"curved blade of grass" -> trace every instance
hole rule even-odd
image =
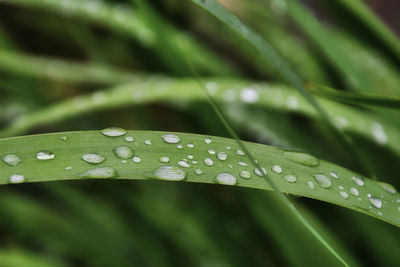
[[[217,174],[228,172],[235,176],[238,186],[270,190],[271,186],[264,178],[255,174],[247,157],[238,152],[239,147],[236,140],[224,138],[192,134],[176,133],[179,142],[174,144],[164,142],[162,136],[167,132],[135,131],[128,131],[123,137],[109,137],[96,130],[92,132],[70,132],[0,139],[0,155],[16,154],[22,161],[16,166],[10,166],[1,161],[0,176],[0,185],[9,183],[10,176],[17,174],[24,176],[26,182],[34,182],[58,180],[68,180],[88,178],[87,171],[99,168],[111,168],[115,171],[107,178],[126,179],[137,179],[141,180],[151,178],[166,180],[173,178],[184,180],[182,176],[174,176],[177,172],[172,171],[164,177],[156,170],[162,166],[169,165],[174,166],[185,173],[185,181],[207,183],[216,183]],[[397,209],[399,194],[387,191],[378,182],[368,179],[364,179],[364,184],[356,184],[351,178],[359,175],[336,165],[308,156],[309,161],[300,162],[303,155],[296,152],[286,152],[282,149],[254,143],[243,142],[246,146],[259,161],[259,165],[267,169],[269,176],[282,192],[318,199],[362,212],[400,227],[400,214]],[[120,146],[130,146],[136,156],[141,158],[141,162],[135,162],[130,158],[126,160],[116,157],[113,151]],[[82,160],[82,156],[88,153],[98,153],[107,159],[100,164],[92,165]],[[324,174],[331,183],[329,187],[322,188],[312,177],[316,174]],[[55,158],[48,160],[37,160],[37,153],[44,150],[54,153]],[[349,193],[347,199],[339,195],[341,186],[346,193],[353,187],[357,189],[360,194],[356,197]],[[286,182],[282,177],[289,174],[296,176],[297,180],[293,183]],[[251,172],[251,179],[242,179],[239,173],[244,170]],[[217,153],[224,151],[227,155],[227,160],[218,160]],[[275,165],[279,165],[282,169],[282,173],[276,173],[270,170]],[[178,161],[184,161],[191,166],[187,168],[178,166]],[[382,208],[376,208],[373,204],[376,199],[381,200]],[[210,167],[202,162],[207,158],[212,159],[213,163]],[[171,160],[167,163],[160,162],[159,157],[167,157]],[[131,135],[135,141],[129,142],[123,138]],[[201,169],[203,174],[195,174],[195,169]],[[338,178],[333,178],[329,173],[336,172]],[[210,149],[216,150],[217,154],[209,154]],[[313,190],[309,187],[308,182],[314,183]],[[238,165],[241,161],[245,162],[248,166]],[[93,173],[92,178],[102,178]],[[186,159],[190,154],[194,155],[192,159]],[[369,195],[374,200],[369,202]],[[179,149],[179,143],[183,148]],[[210,143],[207,138],[211,139]]]
[[[365,93],[355,92],[336,90],[332,88],[317,84],[313,84],[311,83],[306,86],[311,92],[319,96],[341,102],[353,104],[359,104],[372,105],[386,108],[390,108],[399,109],[400,107],[400,97],[379,95],[370,93]]]

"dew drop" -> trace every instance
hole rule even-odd
[[[396,194],[397,192],[395,188],[391,185],[387,183],[382,182],[378,182],[379,186],[386,191],[392,194]]]
[[[303,153],[290,151],[285,151],[284,153],[284,157],[289,160],[293,162],[301,164],[305,166],[312,167],[318,166],[319,164],[319,160],[315,157],[311,155]]]
[[[90,154],[85,154],[82,156],[82,160],[88,163],[93,164],[99,164],[105,161],[105,157],[101,156],[100,154],[94,153],[88,153]]]
[[[287,182],[291,183],[295,183],[297,180],[296,176],[291,174],[287,174],[289,175],[285,175],[282,177],[284,181],[285,180]]]
[[[183,146],[180,144],[179,143],[176,147],[178,148],[176,149],[183,149]]]
[[[187,157],[187,159],[193,160],[192,159],[194,158],[193,154],[189,154]]]
[[[179,161],[176,163],[182,167],[186,168],[190,168],[192,166],[186,161],[183,160]]]
[[[249,165],[245,162],[238,162],[238,165],[246,167],[247,166]]]
[[[243,156],[246,154],[243,152],[243,151],[238,149],[238,151],[237,149],[235,153],[238,155]]]
[[[134,152],[133,151],[130,147],[126,146],[120,146],[113,149],[113,152],[115,156],[121,159],[129,159],[133,157],[134,156]]]
[[[258,168],[255,169],[254,172],[256,175],[261,176],[267,175],[267,172],[265,168],[261,167],[261,170]],[[262,173],[261,171],[262,169]]]
[[[232,150],[233,149],[229,146],[226,146],[227,151],[228,150]]]
[[[213,166],[214,163],[212,159],[208,158],[205,158],[204,160],[204,164],[208,166]]]
[[[127,142],[133,142],[134,140],[134,138],[132,136],[128,136],[123,139]]]
[[[21,158],[19,156],[12,154],[8,154],[10,155],[7,155],[2,158],[3,162],[7,164],[8,165],[13,167],[18,165],[18,164],[22,162]]]
[[[376,208],[380,209],[382,206],[382,202],[379,198],[375,197],[371,197],[373,196],[369,197],[369,201],[371,204],[372,205]]]
[[[245,179],[250,179],[251,177],[251,173],[248,171],[243,170],[243,171],[240,172],[240,177],[244,178]]]
[[[146,176],[150,178],[154,178],[167,181],[180,181],[185,179],[186,177],[186,172],[178,167],[169,165],[165,165],[160,167],[151,173],[146,175]]]
[[[330,171],[330,176],[337,179],[339,178],[338,174],[336,172],[332,171],[331,173]]]
[[[213,155],[217,152],[215,150],[211,149],[209,149],[208,152],[209,154]]]
[[[319,185],[323,188],[330,188],[332,184],[330,179],[326,176],[323,174],[317,174],[313,175],[314,178]]]
[[[66,136],[60,136],[60,140],[64,142],[68,141],[68,137]]]
[[[100,168],[96,168],[79,174],[79,177],[84,178],[113,178],[118,176],[118,175],[117,171],[113,168],[109,167],[102,167]]]
[[[194,144],[192,143],[188,143],[187,146],[189,148],[194,148]]]
[[[222,161],[225,161],[226,160],[228,156],[227,153],[224,152],[220,152],[217,154],[217,158]]]
[[[353,187],[349,189],[349,193],[352,195],[357,197],[358,195],[359,197],[359,193],[357,189]]]
[[[312,190],[314,190],[315,187],[313,182],[312,181],[308,181],[307,183],[308,187]]]
[[[38,151],[36,158],[39,160],[51,160],[55,158],[55,156],[52,152],[48,151],[40,151],[39,153]]]
[[[363,186],[365,183],[363,179],[359,177],[355,176],[353,176],[352,179],[352,181],[358,185],[359,186]]]
[[[165,156],[163,156],[159,158],[159,161],[165,163],[171,162],[170,161],[169,157]]]
[[[140,157],[138,156],[134,156],[132,159],[133,162],[136,163],[140,163],[142,161]]]
[[[162,140],[163,138],[164,142],[172,144],[175,144],[181,141],[181,138],[174,134],[166,134],[162,135]]]
[[[206,144],[210,144],[212,141],[212,139],[210,138],[205,138],[204,141]]]
[[[194,171],[196,175],[200,175],[204,173],[203,172],[201,169],[195,169],[195,171]]]
[[[123,128],[114,127],[110,127],[103,130],[102,129],[102,134],[106,136],[113,137],[117,137],[122,136],[126,134],[126,130],[122,129]]]
[[[9,182],[12,183],[16,184],[17,183],[23,183],[25,181],[25,177],[22,175],[18,174],[14,174],[9,177]]]
[[[143,142],[147,145],[152,145],[152,142],[150,140],[146,140]]]
[[[272,167],[272,171],[279,174],[282,173],[282,167],[279,165],[275,165]]]
[[[64,170],[72,170],[72,166],[68,166],[64,168],[66,169]]]
[[[252,88],[243,88],[240,93],[240,97],[243,102],[248,103],[253,103],[257,102],[259,98],[259,94],[258,91]]]
[[[339,190],[344,190],[344,187],[340,185],[338,186]]]
[[[217,183],[225,185],[235,185],[237,182],[236,177],[229,173],[225,172],[217,175],[216,179]]]
[[[339,194],[342,198],[347,199],[348,198],[348,194],[344,191],[340,191]]]

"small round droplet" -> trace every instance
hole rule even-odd
[[[359,186],[364,186],[365,183],[363,179],[357,176],[353,176],[352,179],[353,182],[355,183]]]
[[[109,137],[117,137],[125,135],[127,133],[124,129],[116,127],[110,127],[103,130],[102,129],[102,134]]]
[[[194,148],[194,144],[192,143],[188,143],[187,146],[189,148]]]
[[[192,166],[186,161],[183,160],[179,161],[176,163],[182,167],[186,168],[190,168]]]
[[[208,152],[209,154],[213,155],[217,152],[215,150],[211,149],[209,149]]]
[[[123,159],[129,159],[133,157],[134,156],[134,152],[133,151],[130,147],[126,146],[120,146],[113,149],[113,151],[114,155],[118,158]]]
[[[240,172],[240,177],[244,178],[245,179],[250,179],[251,177],[251,173],[248,171],[243,170],[243,171]]]
[[[8,165],[13,167],[18,165],[18,164],[22,162],[21,158],[19,156],[12,154],[8,154],[10,155],[7,155],[2,158],[3,162],[7,164]]]
[[[343,191],[340,191],[339,194],[342,198],[347,199],[348,197],[348,196],[347,192]]]
[[[123,139],[127,142],[133,142],[134,140],[134,138],[132,136],[128,136]]]
[[[217,183],[227,185],[235,185],[237,182],[236,177],[229,173],[225,172],[226,173],[221,173],[217,175],[216,179]]]
[[[204,141],[206,144],[210,144],[212,141],[212,139],[210,138],[205,138]]]
[[[295,175],[289,174],[287,175],[285,175],[282,177],[284,181],[285,180],[287,182],[292,183],[296,183],[297,179]]]
[[[369,197],[369,202],[376,208],[380,209],[382,206],[382,202],[379,198],[375,197],[371,197],[373,196]]]
[[[212,159],[208,158],[205,158],[204,160],[204,164],[207,166],[213,166],[214,163]]]
[[[204,173],[203,172],[201,169],[195,169],[195,171],[194,171],[196,175],[200,175]]]
[[[52,152],[48,151],[40,151],[39,153],[38,151],[36,158],[39,160],[51,160],[55,158],[55,156]]]
[[[138,156],[134,156],[132,159],[133,162],[136,163],[140,163],[142,161],[140,157]]]
[[[186,177],[186,172],[178,167],[169,165],[165,165],[160,167],[151,173],[145,176],[152,178],[154,178],[167,181],[180,181],[185,179]]]
[[[338,179],[339,177],[337,173],[333,171],[331,173],[330,171],[330,176],[332,176],[334,178]]]
[[[272,167],[272,171],[279,174],[282,173],[282,167],[279,165],[275,165]]]
[[[357,189],[353,187],[349,189],[349,193],[352,195],[357,197],[358,195],[359,197],[359,193]]]
[[[9,182],[14,184],[19,183],[23,183],[25,181],[25,177],[22,175],[18,174],[14,174],[9,177]]]
[[[150,140],[146,140],[143,142],[147,145],[152,145],[152,142]]]
[[[249,165],[245,162],[238,162],[238,165],[246,167],[247,166]]]
[[[170,161],[169,157],[165,156],[163,156],[159,158],[159,161],[165,163],[171,162]]]
[[[323,174],[317,174],[313,175],[313,176],[316,181],[322,188],[326,188],[326,189],[331,187],[332,184],[330,179],[326,176]]]
[[[226,160],[228,156],[227,153],[224,152],[220,152],[217,154],[217,158],[222,161],[225,161]]]
[[[192,159],[194,158],[193,154],[189,154],[187,157],[187,159],[193,160]]]
[[[290,151],[285,151],[284,153],[284,157],[289,160],[296,163],[306,166],[310,167],[314,167],[319,165],[319,160],[315,157],[311,155],[303,153]]]
[[[181,141],[181,138],[174,134],[166,134],[162,135],[162,140],[163,138],[164,142],[172,144],[175,144]]]
[[[254,172],[256,175],[261,176],[267,175],[267,172],[265,168],[261,167],[261,170],[258,168],[255,169]]]
[[[103,167],[99,168],[96,168],[79,174],[79,177],[84,178],[101,178],[99,179],[108,178],[113,178],[118,176],[118,175],[117,171],[113,168],[109,167]]]
[[[180,144],[179,143],[176,147],[178,148],[176,149],[183,149],[183,146]]]
[[[391,185],[387,183],[382,182],[378,182],[379,186],[383,189],[391,194],[396,194],[397,192],[395,188]]]
[[[105,157],[101,156],[100,154],[94,153],[88,153],[90,154],[85,154],[82,156],[82,160],[88,163],[93,164],[99,164],[105,161]]]

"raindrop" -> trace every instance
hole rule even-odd
[[[347,199],[348,198],[348,194],[344,191],[340,191],[339,194],[342,198]]]
[[[396,194],[397,191],[396,190],[392,185],[382,182],[378,182],[379,186],[386,191],[392,194]]]
[[[272,167],[272,171],[279,174],[282,173],[282,167],[279,165],[275,165]]]
[[[169,165],[165,165],[160,167],[151,173],[145,176],[152,178],[169,181],[180,181],[185,179],[186,177],[186,172],[178,167]]]
[[[238,155],[243,156],[246,154],[243,152],[243,151],[238,149],[238,151],[237,149],[235,153]]]
[[[114,148],[113,152],[115,156],[121,159],[129,159],[133,157],[134,156],[134,152],[133,151],[130,147],[124,146],[121,146]]]
[[[100,168],[96,168],[79,174],[79,177],[84,178],[113,178],[118,176],[118,175],[117,171],[113,168],[109,167],[102,167]]]
[[[323,188],[330,188],[332,184],[330,179],[326,176],[323,174],[317,174],[313,175],[314,178],[319,185]]]
[[[248,164],[244,162],[238,162],[238,165],[246,167],[247,165],[248,167]]]
[[[178,144],[177,147],[177,149],[183,149],[183,146],[180,144]]]
[[[213,155],[217,152],[215,150],[211,149],[209,149],[208,152],[209,154]]]
[[[286,151],[284,153],[284,157],[289,160],[293,162],[301,164],[306,166],[313,167],[318,166],[319,164],[319,160],[315,157],[311,155],[303,153],[298,152]]]
[[[352,181],[358,185],[361,186],[363,186],[365,183],[363,179],[359,177],[355,176],[353,178],[352,176]]]
[[[65,170],[72,170],[72,167],[71,166],[67,166],[66,168],[65,166]]]
[[[146,140],[143,142],[147,145],[152,145],[152,142],[150,140]]]
[[[159,161],[165,163],[171,162],[170,161],[169,157],[165,156],[163,156],[159,158]]]
[[[82,160],[88,163],[93,164],[97,164],[101,163],[105,161],[105,157],[101,156],[100,154],[94,153],[88,153],[90,154],[85,154],[82,156]]]
[[[217,183],[227,185],[235,185],[237,182],[236,177],[229,173],[225,172],[226,173],[221,173],[217,175],[216,179]]]
[[[332,176],[334,178],[338,179],[339,177],[337,173],[333,171],[331,173],[330,171],[330,176]]]
[[[134,156],[132,159],[133,162],[136,163],[140,163],[142,161],[140,157],[138,156]]]
[[[240,176],[245,179],[250,179],[251,177],[251,173],[248,171],[244,171],[246,170],[240,172]]]
[[[132,136],[128,136],[123,139],[127,142],[133,142],[134,140],[134,138]]]
[[[162,135],[162,140],[163,138],[164,142],[172,144],[175,144],[181,141],[181,138],[174,134],[166,134]]]
[[[194,148],[194,144],[193,143],[189,143],[188,145],[187,143],[187,147],[190,148]]]
[[[222,161],[225,161],[226,160],[228,156],[227,153],[224,152],[220,152],[217,154],[217,158]]]
[[[109,127],[111,128],[107,128],[102,131],[102,134],[106,136],[113,137],[117,137],[122,136],[126,134],[126,130],[122,129],[123,128],[113,127]]]
[[[312,190],[314,190],[315,187],[313,182],[312,181],[308,181],[307,183],[308,187]]]
[[[9,177],[9,182],[12,183],[21,183],[25,181],[25,177],[22,175],[18,174],[14,174]]]
[[[382,206],[382,202],[379,198],[375,197],[369,197],[369,202],[376,208],[380,209]]]
[[[212,141],[212,139],[210,138],[205,138],[204,141],[206,144],[210,144]]]
[[[3,162],[5,162],[7,165],[12,166],[16,166],[21,162],[22,162],[21,158],[19,156],[12,154],[8,154],[10,155],[7,155],[2,158]]]
[[[205,158],[204,160],[204,164],[208,166],[213,166],[214,163],[212,159],[208,158]]]
[[[186,168],[190,168],[192,166],[186,161],[183,160],[179,161],[176,163],[182,167]]]
[[[339,190],[344,190],[344,187],[340,185],[338,186]]]
[[[60,136],[60,140],[64,142],[68,141],[68,137],[66,136]]]
[[[297,180],[296,176],[291,174],[287,174],[289,175],[286,175],[282,177],[284,181],[285,180],[287,182],[291,183],[295,183]]]
[[[39,160],[51,160],[55,158],[55,156],[52,152],[48,151],[40,151],[39,153],[38,151],[36,158]]]
[[[353,187],[349,189],[349,193],[352,195],[357,197],[358,195],[359,197],[359,193],[357,189]]]
[[[188,159],[192,160],[194,158],[193,154],[189,154],[187,157]]]
[[[233,149],[229,146],[226,146],[227,151],[228,150],[229,150]]]
[[[265,168],[261,167],[261,170],[258,168],[257,167],[254,171],[255,174],[259,176],[263,176],[264,175],[262,174],[267,175],[267,172]],[[262,172],[260,171],[262,170]]]
[[[203,172],[201,169],[195,169],[195,171],[194,171],[196,175],[200,175],[204,173]]]

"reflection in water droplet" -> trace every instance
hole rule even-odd
[[[113,178],[118,176],[118,175],[117,171],[113,168],[109,167],[102,167],[100,168],[96,168],[79,174],[79,177],[84,178]]]
[[[228,156],[227,153],[224,152],[220,152],[217,154],[217,158],[222,161],[225,161],[226,160]]]
[[[286,151],[284,153],[284,157],[289,160],[293,162],[301,164],[305,166],[312,167],[318,166],[319,164],[319,160],[315,157],[311,155],[303,153],[298,152]]]
[[[165,165],[160,167],[151,173],[145,176],[152,178],[169,181],[180,181],[185,179],[186,177],[186,172],[178,167],[169,165]]]
[[[226,173],[221,173],[217,175],[216,179],[217,183],[227,185],[235,185],[237,182],[236,177],[229,173],[225,172]]]
[[[25,177],[22,175],[18,174],[14,174],[9,177],[9,182],[12,183],[21,183],[25,181]]]
[[[282,173],[282,169],[280,165],[275,165],[272,167],[272,171],[279,174]]]
[[[296,176],[291,174],[287,174],[289,175],[286,175],[282,177],[284,181],[285,180],[287,182],[291,183],[295,183],[297,180]]]
[[[379,198],[375,197],[371,197],[373,196],[369,197],[369,201],[375,208],[379,208],[379,210],[382,206],[382,202]]]
[[[243,171],[240,172],[240,176],[245,179],[250,179],[251,177],[251,173],[248,171],[243,170]]]
[[[163,137],[161,138],[165,141],[164,142],[172,144],[176,144],[176,143],[180,142],[181,138],[174,134],[165,134],[161,136]]]
[[[214,163],[212,159],[208,158],[205,158],[204,160],[204,164],[208,166],[213,166]]]
[[[140,163],[142,161],[140,157],[138,156],[134,156],[132,159],[133,162],[136,163]]]
[[[365,183],[363,179],[359,177],[355,176],[353,178],[352,176],[352,181],[358,185],[361,186],[363,186]]]
[[[18,164],[22,162],[21,158],[19,156],[12,154],[8,154],[10,155],[7,155],[2,158],[3,162],[7,164],[8,165],[13,167],[18,165]]]
[[[319,185],[323,188],[330,188],[332,184],[330,179],[326,176],[323,174],[317,174],[313,175],[314,178]]]
[[[81,159],[88,163],[93,164],[97,164],[101,163],[105,161],[105,157],[101,156],[100,154],[95,153],[91,153],[87,154],[84,154]]]
[[[113,127],[109,127],[111,128],[107,128],[102,131],[102,134],[106,136],[113,137],[117,137],[122,136],[126,134],[126,130],[122,129],[123,128]]]
[[[114,148],[113,152],[116,157],[122,159],[129,159],[133,157],[134,156],[134,152],[133,151],[130,147],[126,146],[121,146]]]
[[[170,161],[169,157],[165,156],[163,156],[159,158],[159,161],[165,163],[171,162]]]
[[[48,151],[40,151],[39,153],[38,151],[36,158],[39,160],[51,160],[55,158],[55,156],[52,152]]]

